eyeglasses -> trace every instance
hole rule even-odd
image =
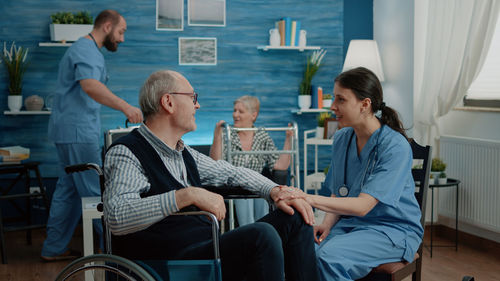
[[[198,100],[198,94],[195,92],[191,93],[168,93],[170,94],[174,94],[183,95],[192,96],[194,105],[196,105],[196,104]]]

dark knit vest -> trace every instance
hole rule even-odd
[[[112,252],[117,255],[132,259],[169,259],[174,258],[184,249],[195,243],[205,241],[211,238],[211,229],[209,224],[205,218],[200,216],[169,216],[141,231],[124,235],[112,235]],[[164,193],[170,191],[185,188],[171,174],[167,169],[156,151],[142,135],[136,129],[129,134],[118,139],[112,146],[120,144],[127,146],[139,160],[143,168],[151,186],[148,192],[141,194],[142,198]],[[185,148],[182,153],[189,181],[192,186],[201,186],[201,182],[195,160]],[[192,205],[180,211],[198,209]]]

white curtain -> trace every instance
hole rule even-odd
[[[437,148],[435,140],[439,137],[438,118],[447,114],[465,95],[467,90],[474,78],[478,75],[487,53],[494,31],[500,8],[500,0],[441,0],[426,2],[427,8],[423,11],[427,15],[415,15],[426,17],[427,27],[420,29],[426,33],[423,53],[421,52],[423,60],[422,68],[414,70],[423,72],[417,73],[415,83],[421,83],[415,86],[414,112],[415,116],[414,137],[420,144],[429,144]],[[438,152],[438,148],[433,151]]]

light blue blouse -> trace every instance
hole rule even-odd
[[[412,163],[412,152],[408,141],[399,133],[384,125],[382,129],[375,131],[359,155],[357,151],[356,136],[350,138],[354,132],[352,128],[344,128],[335,134],[334,139],[331,165],[323,187],[339,197],[339,189],[344,183],[344,169],[347,169],[345,183],[349,190],[348,197],[356,197],[362,192],[370,195],[380,201],[365,217],[351,216],[344,216],[335,224],[334,228],[342,227],[355,228],[371,228],[385,233],[393,243],[406,249],[404,260],[412,261],[423,237],[423,229],[420,222],[421,212],[417,201],[414,195],[415,187],[411,171]],[[345,167],[346,147],[350,147],[347,153],[347,167]]]

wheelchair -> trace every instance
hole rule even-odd
[[[219,250],[219,226],[216,217],[211,213],[204,211],[191,211],[172,214],[179,216],[203,215],[207,217],[212,225],[212,236],[214,252],[214,260],[131,260],[118,256],[112,254],[111,237],[111,231],[106,226],[104,218],[101,218],[103,224],[105,248],[106,254],[96,254],[82,257],[74,261],[65,267],[58,275],[55,280],[57,281],[70,280],[129,280],[160,281],[197,280],[220,281],[222,280],[220,255]],[[79,164],[65,167],[66,173],[80,172],[88,170],[94,170],[98,172],[101,192],[101,197],[104,191],[104,175],[101,167],[93,163]],[[103,212],[103,202],[96,207],[101,212]]]

